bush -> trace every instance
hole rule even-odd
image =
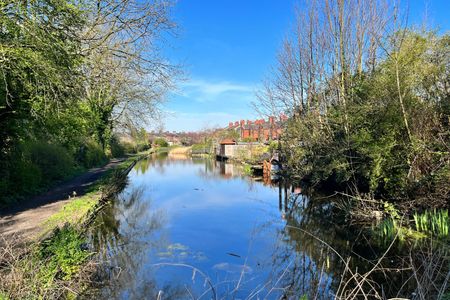
[[[106,160],[106,156],[103,150],[99,144],[91,140],[88,140],[80,149],[78,156],[78,160],[84,167],[88,168],[92,167],[97,166],[104,163]]]
[[[279,148],[279,142],[277,141],[271,141],[269,145],[269,152],[272,153],[276,152]]]
[[[121,143],[120,142],[117,137],[113,136],[111,139],[110,143],[111,155],[116,158],[118,157],[122,157],[125,155],[126,151],[125,146]]]
[[[123,142],[122,145],[124,148],[125,153],[132,154],[137,153],[137,150],[135,145],[131,143],[127,142]]]
[[[191,153],[194,154],[208,154],[210,149],[210,146],[206,144],[202,143],[200,144],[196,144],[192,145],[191,149]]]
[[[140,152],[145,151],[149,149],[150,149],[150,145],[149,145],[146,143],[138,143],[136,146],[136,152]]]
[[[11,183],[13,183],[13,186],[18,193],[22,193],[29,194],[37,192],[42,185],[43,181],[41,169],[33,163],[24,161],[18,161],[11,173]]]
[[[41,141],[36,141],[23,145],[23,154],[21,163],[23,163],[22,167],[24,172],[29,172],[26,170],[35,170],[37,175],[36,168],[39,169],[42,176],[43,183],[47,184],[53,181],[63,179],[73,173],[75,165],[73,158],[64,147],[57,145]],[[21,174],[21,176],[29,176],[25,174]]]
[[[52,183],[66,178],[74,172],[75,168],[75,164],[73,158],[64,147],[42,141],[33,141],[21,145],[12,151],[1,164],[0,199],[0,204],[4,205],[17,200],[26,195],[35,194]]]
[[[168,147],[169,145],[167,141],[165,139],[161,138],[157,138],[153,141],[154,145],[161,147]]]

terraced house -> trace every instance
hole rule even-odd
[[[267,142],[271,140],[278,140],[283,130],[283,125],[288,119],[286,115],[281,115],[277,118],[273,117],[275,116],[270,116],[267,121],[264,119],[259,119],[254,121],[246,120],[248,121],[243,120],[229,123],[228,129],[232,129],[238,131],[240,136],[240,140],[253,141]]]

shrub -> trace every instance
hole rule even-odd
[[[11,172],[11,188],[15,190],[18,194],[29,194],[37,192],[43,183],[42,172],[40,168],[34,164],[30,162],[24,161],[19,161],[15,164],[15,168]]]
[[[100,145],[92,140],[88,140],[80,149],[78,156],[78,160],[84,167],[88,168],[100,165],[106,161],[106,157],[104,152]]]
[[[23,154],[21,164],[21,168],[20,175],[29,178],[31,174],[24,174],[32,170],[37,175],[39,170],[42,176],[42,182],[47,184],[53,181],[63,179],[72,173],[73,173],[75,165],[73,158],[64,147],[57,145],[41,141],[36,141],[23,145]]]
[[[255,139],[251,137],[245,137],[247,138],[243,138],[242,141],[243,142],[255,142]]]
[[[135,148],[136,148],[136,152],[140,152],[145,151],[149,149],[150,149],[150,145],[146,143],[138,143]]]
[[[122,157],[125,155],[126,151],[125,146],[119,141],[117,137],[113,136],[111,139],[110,144],[111,153],[112,157]]]
[[[122,145],[124,148],[125,153],[132,154],[137,153],[137,150],[135,145],[131,143],[127,142],[123,142]]]
[[[13,150],[7,157],[7,161],[3,161],[0,166],[1,167],[0,194],[0,205],[5,205],[18,200],[24,196],[37,193],[43,188],[47,187],[52,183],[66,178],[74,172],[75,168],[74,160],[65,148],[61,146],[42,141],[33,141],[21,145]]]
[[[277,141],[271,141],[269,145],[269,152],[272,153],[273,153],[279,149],[279,142]]]
[[[202,143],[200,144],[196,144],[192,145],[191,150],[192,154],[205,154],[209,153],[210,149],[210,145],[209,145]]]
[[[168,142],[165,139],[161,138],[156,138],[153,142],[156,146],[163,147],[167,147],[169,146]]]

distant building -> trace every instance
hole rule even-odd
[[[232,139],[225,139],[220,142],[220,146],[218,155],[221,157],[232,157],[233,155],[234,145],[236,145],[236,141]]]
[[[267,121],[263,119],[259,119],[254,121],[246,120],[248,121],[243,120],[234,122],[230,122],[228,128],[234,130],[238,132],[241,140],[247,140],[265,142],[272,140],[278,140],[283,131],[283,125],[288,119],[286,115],[281,115],[277,121],[274,116],[269,117]]]

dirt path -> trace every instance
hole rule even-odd
[[[105,172],[114,167],[123,160],[117,159],[113,159],[105,166],[98,168],[92,168],[87,172],[64,183],[56,187],[41,195],[36,196],[11,208],[0,211],[0,238],[9,238],[13,237],[19,241],[23,241],[28,240],[34,236],[39,232],[39,225],[41,224],[53,214],[59,211],[64,205],[70,201],[69,196],[75,191],[77,196],[81,196],[85,194],[88,188],[105,174]]]

